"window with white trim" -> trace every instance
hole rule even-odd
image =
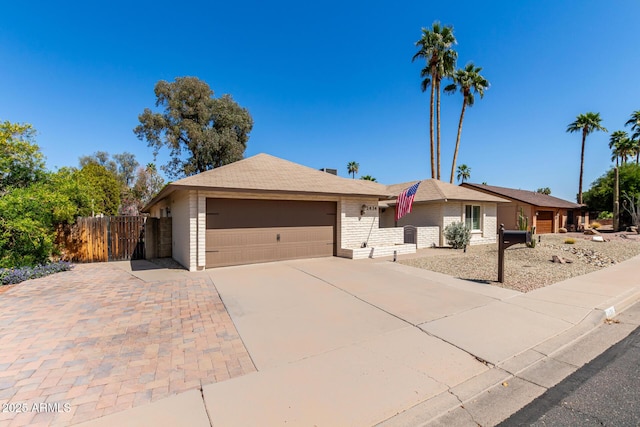
[[[479,205],[465,205],[465,225],[472,231],[481,231],[481,218],[480,214],[481,210]]]

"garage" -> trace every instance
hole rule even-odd
[[[554,211],[539,211],[537,215],[536,224],[536,233],[541,234],[553,233],[553,223]]]
[[[322,201],[238,199],[206,198],[206,268],[302,258],[334,256],[336,252],[336,202]]]

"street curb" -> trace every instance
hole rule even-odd
[[[521,380],[519,375],[542,362],[548,361],[556,355],[580,341],[595,330],[607,319],[615,317],[640,300],[640,287],[636,287],[618,296],[611,298],[601,305],[591,310],[580,322],[557,335],[546,340],[492,367],[488,370],[418,404],[401,412],[375,425],[379,427],[424,426],[443,421],[442,426],[457,422],[461,425],[478,423],[464,407],[470,403],[496,390],[502,391],[511,380]],[[527,404],[510,407],[504,415],[504,420]],[[533,399],[548,388],[532,383],[530,385],[539,389],[533,391]],[[464,388],[476,389],[474,393],[461,396],[455,391]],[[607,315],[608,308],[613,308],[615,315]],[[558,382],[572,373],[568,371]],[[573,372],[580,367],[575,366]],[[456,401],[450,398],[455,396]],[[497,397],[498,393],[493,393]]]

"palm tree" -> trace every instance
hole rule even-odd
[[[640,110],[639,110],[632,113],[630,118],[625,124],[625,126],[631,126],[631,130],[633,133],[631,136],[631,140],[633,141],[634,149],[636,157],[636,164],[639,164],[640,160]]]
[[[421,86],[423,93],[431,85],[430,106],[430,141],[432,178],[440,179],[440,85],[442,79],[453,74],[457,53],[451,48],[456,42],[452,26],[443,26],[437,21],[432,24],[432,29],[422,28],[422,37],[415,44],[419,49],[411,60],[422,58],[426,60],[426,65],[421,72],[422,82]],[[434,108],[437,104],[436,114],[437,130],[436,140],[437,168],[434,156]]]
[[[612,160],[616,159],[616,167],[618,167],[620,163],[620,160],[622,160],[622,164],[625,164],[628,156],[635,153],[633,145],[632,140],[629,139],[627,132],[619,130],[612,133],[609,140],[609,148],[612,149]]]
[[[631,126],[631,131],[632,129],[633,133],[631,136],[632,139],[640,139],[640,110],[636,111],[631,114],[631,118],[625,123],[625,126]]]
[[[355,174],[358,173],[359,169],[359,163],[358,163],[354,161],[352,161],[347,164],[348,173],[352,175],[353,180],[355,178]]]
[[[365,180],[370,181],[377,182],[376,178],[370,175],[365,175],[360,177],[361,180]]]
[[[489,88],[489,82],[479,74],[483,68],[475,67],[473,63],[469,63],[464,69],[458,69],[452,77],[453,82],[444,88],[445,93],[454,94],[458,88],[463,97],[462,109],[459,121],[456,143],[453,158],[450,179],[450,183],[454,183],[454,174],[456,165],[460,142],[463,121],[465,113],[466,107],[470,107],[474,105],[475,99],[474,93],[479,94],[483,99],[484,91]]]
[[[580,131],[582,135],[581,161],[580,170],[578,200],[579,205],[583,203],[582,192],[583,173],[584,161],[584,153],[586,137],[591,133],[597,130],[608,132],[601,124],[601,119],[599,113],[588,112],[588,113],[578,115],[575,121],[569,124],[566,131],[572,133]]]
[[[462,182],[463,184],[466,180],[470,179],[471,168],[466,165],[467,164],[461,164],[457,169],[457,180]]]

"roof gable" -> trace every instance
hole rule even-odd
[[[316,193],[346,195],[362,195],[387,197],[387,190],[384,185],[369,181],[344,178],[266,154],[262,153],[245,159],[188,177],[176,181],[169,185],[175,188],[196,188],[222,190],[251,191],[270,191],[304,193]]]
[[[491,202],[508,202],[508,200],[495,196],[434,179],[427,179],[421,181],[413,201],[416,202],[428,202],[453,200],[468,201]],[[388,185],[387,188],[391,194],[397,196],[404,190],[419,181],[412,181],[399,184]]]
[[[495,186],[486,185],[486,184],[464,183],[461,185],[471,189],[475,189],[479,191],[483,191],[536,206],[558,208],[577,209],[581,208],[581,205],[562,199],[552,196],[532,191]]]

